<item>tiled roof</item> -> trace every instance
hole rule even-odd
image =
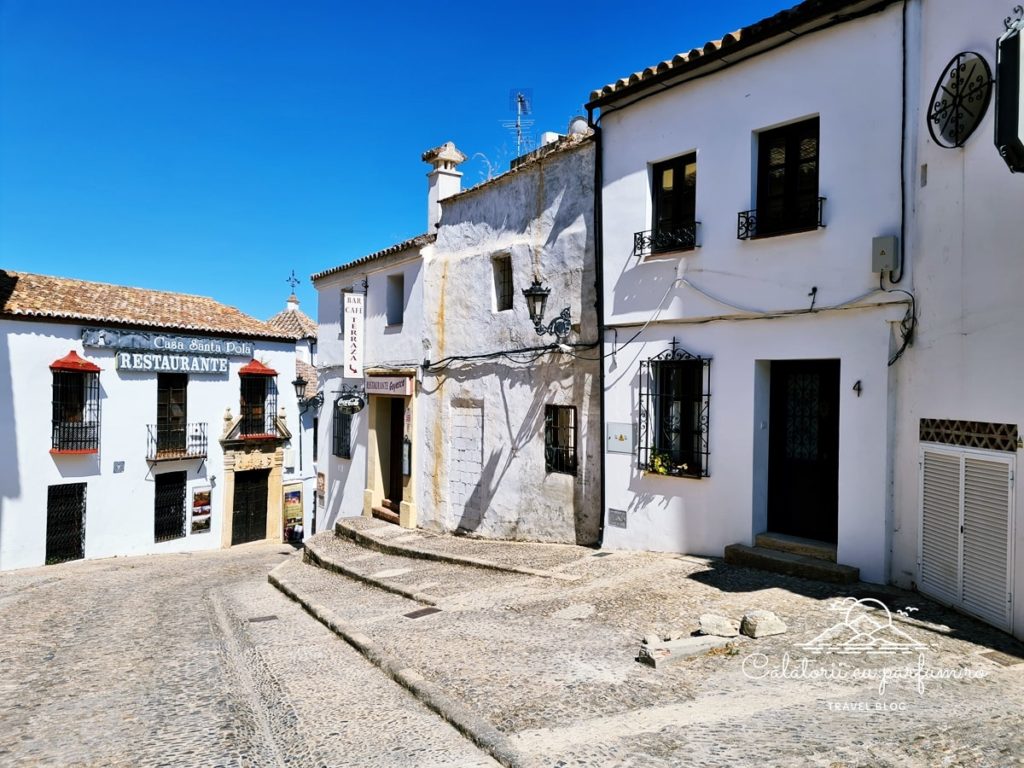
[[[285,335],[296,339],[317,338],[318,326],[309,316],[297,308],[291,309],[285,309],[272,317],[266,322],[271,326],[279,330]]]
[[[751,49],[777,35],[790,34],[789,39],[797,39],[800,35],[793,28],[817,22],[821,26],[834,22],[839,22],[884,8],[897,0],[806,0],[797,5],[750,25],[724,35],[721,39],[707,42],[701,47],[677,54],[672,58],[618,80],[591,93],[589,107],[600,106],[630,93],[642,91],[655,84],[681,75],[687,71],[707,65],[743,51],[754,53]]]
[[[409,249],[423,246],[436,241],[436,233],[425,233],[396,244],[384,249],[356,259],[350,262],[313,274],[310,279],[314,282],[326,277],[355,267],[361,266],[380,258]]]
[[[140,328],[185,330],[284,340],[293,338],[266,323],[207,297],[122,286],[0,269],[0,316],[60,320],[127,325]]]
[[[296,357],[295,365],[296,373],[296,378],[301,376],[307,383],[306,397],[311,397],[317,392],[319,387],[317,371],[315,367]]]

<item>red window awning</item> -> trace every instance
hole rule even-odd
[[[53,362],[49,366],[51,370],[58,370],[91,373],[97,373],[101,371],[99,367],[91,362],[82,358],[73,350],[65,356]]]
[[[277,376],[278,372],[270,368],[254,358],[239,371],[239,375]]]

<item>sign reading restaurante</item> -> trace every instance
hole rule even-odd
[[[228,362],[225,356],[251,356],[253,352],[253,342],[240,340],[183,336],[127,330],[87,328],[82,331],[82,342],[85,347],[111,348],[116,350],[116,368],[120,370],[166,372],[228,374]]]

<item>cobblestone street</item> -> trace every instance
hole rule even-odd
[[[362,544],[326,531],[310,540],[310,563],[286,546],[257,544],[220,552],[89,561],[2,574],[0,585],[0,766],[495,766],[554,768],[601,766],[819,766],[823,768],[1005,768],[1024,763],[1024,648],[1008,636],[912,594],[860,585],[839,587],[725,565],[720,560],[439,537],[358,519],[347,524],[371,537]],[[928,648],[922,658],[933,670],[981,670],[980,678],[890,682],[883,694],[872,680],[799,677],[797,664],[783,675],[786,657],[808,657],[800,646],[837,622],[834,602],[853,594],[916,609],[896,623]],[[704,653],[657,671],[634,660],[643,635],[689,634],[704,611],[735,617],[752,608],[774,610],[788,623],[788,633],[758,640],[740,639],[734,651]],[[893,661],[861,657],[839,660],[853,670],[891,665]],[[276,580],[297,602],[266,582],[272,569]],[[457,723],[475,744],[447,723]]]
[[[220,552],[89,561],[0,574],[0,766],[489,766],[495,763],[341,640],[267,584],[267,572],[293,553],[288,546],[257,544]]]

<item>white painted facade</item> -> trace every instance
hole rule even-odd
[[[923,588],[921,569],[921,455],[928,444],[920,438],[921,419],[967,420],[1024,427],[1024,403],[1020,391],[1024,375],[1024,347],[1021,342],[1024,314],[1019,295],[1024,279],[1019,219],[1024,203],[1024,178],[1011,174],[994,145],[995,100],[976,131],[961,148],[948,149],[938,146],[929,133],[924,112],[945,65],[958,53],[971,50],[983,56],[995,74],[997,38],[1004,32],[1003,22],[1011,6],[991,0],[966,4],[952,0],[929,0],[921,4],[919,76],[911,91],[912,104],[922,105],[907,115],[917,149],[909,183],[915,209],[910,228],[913,291],[919,303],[916,339],[896,368],[899,395],[895,407],[896,432],[891,580],[900,586]],[[1006,588],[1010,621],[1003,626],[1024,639],[1024,498],[1019,481],[1010,490],[1009,564]],[[967,451],[968,455],[1009,463],[1019,473],[1022,464],[1019,442],[1015,451]]]
[[[371,423],[375,417],[375,403],[366,397],[366,407],[351,417],[351,459],[334,455],[333,433],[335,417],[334,403],[345,388],[364,391],[364,378],[344,378],[343,295],[350,291],[365,292],[363,347],[363,370],[368,375],[392,375],[412,378],[415,392],[415,374],[423,359],[422,251],[430,248],[430,244],[416,244],[378,258],[361,259],[355,264],[314,280],[318,295],[318,366],[321,390],[326,397],[319,421],[317,469],[324,476],[325,488],[323,504],[318,507],[317,531],[333,525],[339,518],[368,514],[373,505],[381,501],[383,489],[375,485],[375,471],[379,474],[379,447],[371,438]],[[401,323],[388,323],[388,291],[399,277],[402,284],[403,314]],[[413,451],[413,463],[422,461],[419,451]],[[421,443],[411,432],[410,440],[416,445]],[[411,408],[415,400],[414,395],[408,399]],[[409,488],[409,501],[414,502]]]
[[[895,327],[906,312],[905,296],[879,291],[879,274],[871,269],[871,238],[900,232],[901,6],[895,3],[879,13],[818,31],[630,104],[628,97],[601,106],[605,388],[605,421],[639,428],[639,367],[676,343],[695,356],[711,358],[707,478],[667,477],[639,469],[637,454],[606,453],[604,546],[720,555],[730,543],[750,544],[767,526],[770,360],[839,360],[838,562],[860,568],[862,580],[887,581],[891,508],[889,487],[894,379],[887,363],[898,340]],[[737,239],[737,213],[756,207],[758,132],[812,117],[820,120],[818,173],[819,195],[825,198],[822,229],[749,241]],[[696,220],[700,222],[697,249],[651,257],[634,255],[634,233],[652,229],[652,164],[692,152],[697,153]],[[609,524],[608,509],[626,513],[625,527]]]
[[[428,365],[423,374],[419,409],[426,460],[421,463],[420,526],[437,530],[470,532],[484,537],[594,544],[598,537],[600,421],[593,217],[593,143],[582,136],[569,136],[536,152],[534,158],[508,173],[445,200],[436,243],[425,257],[424,304],[432,309],[424,324]],[[552,350],[554,336],[537,334],[521,291],[537,279],[550,290],[544,325],[568,306],[574,327],[566,342],[581,345],[568,352]],[[545,423],[548,406],[575,408],[574,469],[546,456]],[[511,306],[499,306],[501,260],[511,260]]]
[[[5,459],[0,470],[0,571],[45,564],[48,486],[69,483],[86,483],[84,555],[88,558],[215,549],[221,548],[225,517],[231,514],[224,504],[224,450],[220,442],[226,408],[238,418],[240,391],[239,370],[250,361],[250,357],[228,357],[228,373],[190,374],[187,389],[187,422],[206,422],[208,445],[206,459],[147,461],[147,426],[157,421],[157,373],[117,370],[114,350],[82,346],[82,325],[62,322],[1,319],[0,330],[0,453]],[[71,352],[100,367],[100,436],[98,452],[81,455],[51,454],[52,393],[50,364]],[[154,542],[154,475],[171,471],[187,471],[185,532],[181,538]],[[295,368],[295,346],[293,342],[251,338],[255,357],[278,372],[278,407],[283,411],[287,428],[297,434],[298,407],[291,381]],[[192,533],[190,510],[193,489],[212,487],[210,532]],[[284,445],[280,478],[284,486],[301,481],[293,443]],[[198,335],[177,330],[166,330],[170,335]],[[86,327],[102,327],[102,323],[88,323]],[[114,469],[122,461],[123,471]]]

